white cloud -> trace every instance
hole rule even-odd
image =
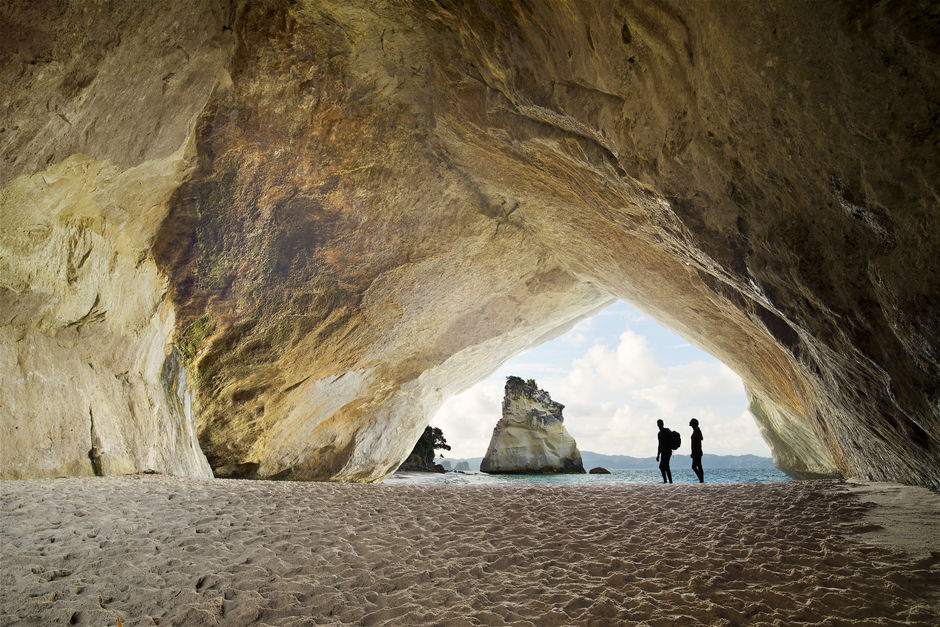
[[[568,333],[562,336],[561,341],[573,346],[582,346],[590,341],[585,333],[578,331],[572,333]]]
[[[679,396],[675,389],[666,381],[650,387],[631,390],[628,393],[632,398],[645,401],[654,407],[657,414],[666,415],[673,414],[677,409],[679,402]]]
[[[703,435],[709,437],[704,431],[706,424],[710,433],[710,446],[704,447],[707,452],[718,454],[738,454],[745,452],[770,456],[770,450],[760,435],[753,416],[745,409],[739,414],[729,419],[721,419],[716,416],[706,415],[703,427]]]
[[[565,422],[581,450],[646,457],[655,455],[657,418],[684,434],[682,452],[688,454],[690,417],[698,418],[705,437],[704,451],[719,454],[771,454],[747,409],[742,381],[731,369],[696,349],[688,350],[690,361],[663,368],[657,358],[676,346],[676,338],[667,334],[658,346],[626,326],[643,316],[619,309],[610,314],[603,312],[597,317],[609,315],[604,324],[590,324],[590,320],[579,323],[571,332],[555,340],[560,348],[555,353],[552,342],[540,348],[539,356],[553,363],[534,362],[525,358],[511,361],[483,382],[446,402],[431,424],[441,427],[453,449],[447,457],[471,457],[484,455],[493,428],[500,417],[504,381],[508,374],[537,379],[540,386],[565,406]],[[619,316],[621,333],[609,324],[611,315]],[[610,329],[605,337],[602,332],[605,325]]]
[[[550,376],[563,376],[567,373],[567,369],[558,364],[550,363],[528,362],[516,362],[514,359],[512,363],[515,371],[527,373],[525,378],[544,378]]]
[[[430,423],[441,428],[448,443],[453,449],[449,452],[444,452],[446,457],[476,457],[484,454],[489,443],[493,428],[500,417],[503,387],[499,381],[488,379],[462,393],[448,399]]]
[[[663,375],[645,337],[628,330],[621,334],[616,349],[596,342],[582,357],[573,360],[569,374],[564,379],[552,381],[552,388],[547,388],[552,394],[563,394],[570,397],[583,396],[603,398],[620,395],[624,392],[635,387],[650,384]]]

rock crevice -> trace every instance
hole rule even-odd
[[[0,433],[3,477],[93,473],[85,408],[92,406],[104,474],[145,469],[203,475],[215,468],[255,469],[259,476],[376,481],[397,467],[444,398],[469,386],[511,356],[557,334],[614,299],[624,299],[729,365],[747,383],[755,414],[781,468],[795,475],[844,475],[940,487],[939,315],[940,240],[936,108],[940,71],[929,13],[915,4],[856,6],[794,1],[768,9],[765,3],[469,2],[416,8],[409,2],[251,0],[190,3],[175,0],[156,7],[121,1],[108,8],[66,1],[47,13],[21,1],[6,8],[0,81],[8,86],[0,112]]]

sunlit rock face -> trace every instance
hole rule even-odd
[[[564,426],[563,405],[552,400],[547,392],[516,377],[510,377],[506,382],[501,417],[494,429],[492,437],[480,467],[482,472],[501,474],[585,473],[581,457],[575,441]]]
[[[112,474],[153,471],[209,477],[213,474],[195,436],[189,376],[174,346],[177,307],[166,299],[167,280],[151,251],[154,239],[194,164],[194,124],[215,85],[224,79],[235,39],[220,32],[225,17],[210,9],[180,4],[175,13],[138,3],[110,6],[83,2],[51,4],[24,2],[6,3],[0,11],[0,81],[4,86],[0,116],[0,477]],[[201,25],[212,25],[216,36],[206,37]]]
[[[469,386],[510,356],[555,335],[618,297],[627,300],[728,364],[745,379],[758,420],[781,468],[801,476],[843,474],[939,487],[938,307],[937,36],[931,21],[910,3],[869,8],[818,3],[526,2],[273,2],[120,4],[110,11],[78,1],[47,12],[25,2],[8,4],[1,76],[6,86],[0,122],[0,276],[3,376],[1,411],[4,476],[152,469],[187,474],[205,473],[191,445],[161,441],[170,427],[185,432],[188,414],[213,468],[257,468],[258,476],[375,481],[397,467],[444,398]],[[109,471],[91,450],[122,451]]]

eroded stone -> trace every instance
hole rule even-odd
[[[494,474],[529,474],[584,473],[581,457],[575,441],[564,426],[563,411],[564,405],[552,400],[548,392],[540,389],[532,382],[526,382],[517,377],[509,377],[506,382],[502,407],[502,415],[495,427],[485,455],[481,462],[480,471]]]
[[[15,465],[24,474],[93,472],[87,396],[139,398],[94,412],[95,431],[164,449],[154,432],[172,421],[160,368],[128,366],[167,360],[175,343],[190,379],[198,440],[213,467],[256,468],[259,476],[377,480],[396,468],[444,398],[471,385],[508,357],[553,336],[616,298],[625,299],[729,365],[746,381],[758,420],[781,468],[796,475],[838,474],[938,486],[938,244],[936,102],[940,74],[929,17],[911,5],[588,3],[463,3],[415,8],[406,2],[270,2],[125,4],[110,12],[77,2],[46,13],[15,3],[8,11],[13,30],[0,72],[8,89],[0,116],[1,260],[4,371],[3,434],[32,423],[46,425],[20,441],[31,453]],[[65,382],[73,375],[86,382],[60,397],[75,415],[38,402],[42,379]],[[197,472],[166,449],[164,467]],[[29,351],[53,352],[47,365],[22,360]],[[1,472],[12,473],[6,449]]]

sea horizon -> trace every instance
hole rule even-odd
[[[630,455],[597,453],[592,451],[580,450],[581,463],[586,471],[599,467],[610,471],[617,470],[636,469],[655,470],[657,478],[659,474],[658,467],[659,463],[653,455],[645,457],[635,457]],[[707,453],[702,456],[703,467],[714,469],[776,469],[772,458],[753,454],[736,454],[730,455]],[[449,457],[438,457],[434,462],[441,465],[447,470],[479,471],[483,457]],[[691,468],[691,458],[688,454],[674,453],[671,458],[672,469]]]
[[[443,473],[412,471],[398,471],[384,480],[384,484],[410,484],[421,483],[487,485],[521,485],[526,484],[569,485],[577,484],[590,485],[601,485],[619,483],[642,484],[662,484],[662,477],[658,469],[611,469],[609,474],[490,474],[477,471],[450,471]],[[776,468],[719,468],[711,469],[705,468],[705,483],[755,483],[792,481],[790,477]],[[691,468],[680,468],[672,467],[673,484],[688,483],[699,483]]]

